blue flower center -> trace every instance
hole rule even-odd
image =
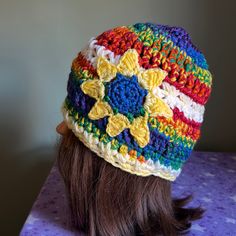
[[[106,94],[107,100],[110,105],[113,109],[113,111],[118,112],[127,116],[132,115],[130,116],[136,117],[142,114],[143,108],[143,104],[145,100],[145,96],[147,95],[147,90],[146,90],[139,85],[137,77],[135,75],[131,77],[127,77],[119,73],[117,73],[116,78],[106,85]]]

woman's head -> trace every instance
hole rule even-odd
[[[66,184],[75,224],[81,229],[83,228],[92,235],[136,235],[140,233],[147,235],[157,235],[159,231],[166,235],[174,235],[178,230],[187,228],[188,222],[201,215],[201,209],[187,210],[182,208],[188,199],[176,200],[171,199],[170,181],[174,181],[180,173],[183,165],[189,157],[194,146],[200,135],[200,129],[204,113],[204,107],[209,97],[211,89],[211,77],[205,57],[193,44],[187,32],[183,28],[149,23],[138,23],[133,25],[117,27],[104,32],[95,38],[91,39],[86,47],[80,52],[73,62],[67,86],[68,93],[62,108],[64,121],[58,129],[64,136],[60,149],[59,162],[59,167]]]

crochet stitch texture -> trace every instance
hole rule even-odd
[[[200,136],[200,128],[203,121],[204,107],[209,97],[211,91],[212,77],[205,58],[201,52],[193,45],[187,32],[183,28],[149,23],[138,23],[133,25],[117,27],[104,32],[95,38],[91,39],[88,44],[73,61],[67,87],[68,94],[62,106],[62,110],[66,124],[83,143],[94,152],[112,165],[130,173],[142,176],[154,175],[171,181],[175,180],[180,173],[184,163],[187,161],[196,142]]]

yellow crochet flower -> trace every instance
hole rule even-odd
[[[110,137],[114,137],[121,133],[124,129],[129,128],[131,134],[140,147],[144,147],[149,143],[150,135],[148,124],[148,116],[156,117],[157,115],[164,116],[168,118],[172,117],[173,113],[169,106],[160,98],[154,95],[153,91],[156,87],[160,86],[167,74],[166,72],[159,68],[149,69],[145,70],[141,68],[138,62],[139,55],[135,49],[128,49],[120,59],[117,65],[115,65],[110,62],[104,57],[99,57],[97,63],[97,72],[100,79],[87,80],[81,84],[81,88],[84,93],[97,100],[95,104],[89,112],[88,117],[93,120],[97,120],[109,116],[106,131]],[[145,111],[143,115],[138,116],[131,121],[123,114],[115,112],[111,105],[104,99],[105,93],[105,85],[117,79],[118,73],[127,78],[132,79],[135,75],[138,80],[138,84],[144,89],[148,91],[143,106]]]

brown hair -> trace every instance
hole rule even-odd
[[[70,130],[62,139],[59,148],[58,163],[59,169],[65,183],[72,216],[72,222],[78,230],[82,231],[91,236],[130,236],[139,235],[152,236],[157,235],[172,236],[182,234],[188,230],[191,226],[191,221],[201,218],[204,211],[201,207],[193,208],[183,208],[192,199],[192,195],[179,199],[171,199],[171,182],[158,177],[153,176],[143,177],[131,174],[111,165],[84,146]]]

